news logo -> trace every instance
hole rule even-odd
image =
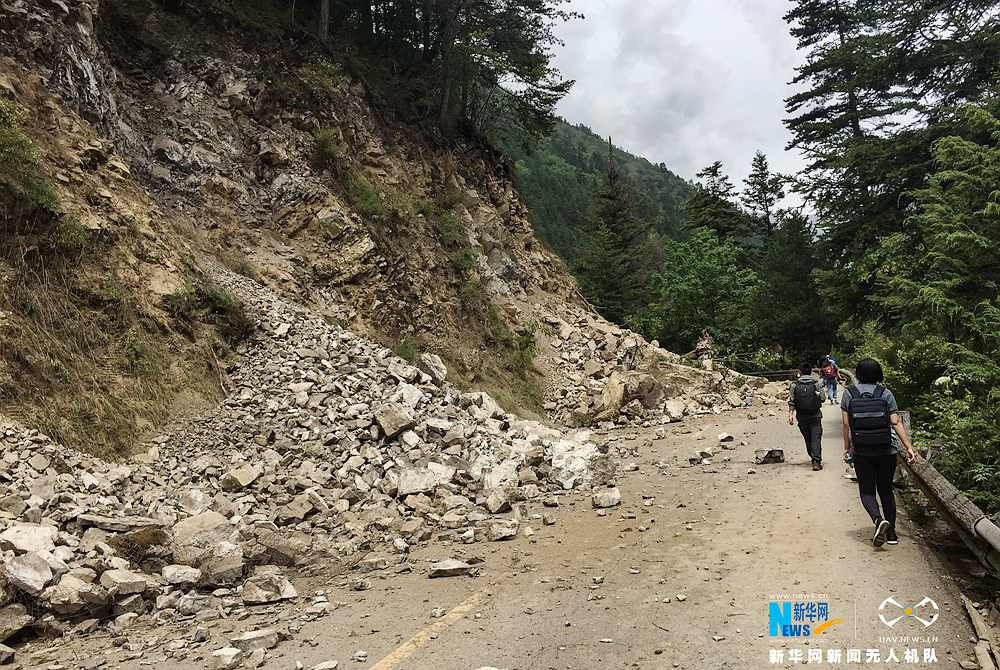
[[[894,596],[890,596],[879,605],[879,620],[889,628],[893,628],[903,620],[914,620],[920,623],[924,628],[928,628],[936,622],[939,617],[939,608],[936,602],[930,598],[925,596],[915,605],[904,605],[897,601]]]
[[[831,618],[830,613],[829,602],[825,600],[770,600],[769,605],[769,633],[771,637],[797,638],[810,637],[822,634],[835,625],[842,623],[842,619]]]

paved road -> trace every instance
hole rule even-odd
[[[907,648],[917,649],[919,661],[910,666],[954,668],[970,657],[969,630],[953,580],[934,554],[914,539],[910,522],[900,520],[901,544],[877,551],[869,544],[870,525],[857,500],[856,485],[843,477],[837,409],[829,407],[824,424],[828,469],[812,473],[797,430],[783,423],[783,414],[753,418],[741,413],[673,425],[665,439],[651,441],[652,433],[623,435],[620,444],[635,448],[639,470],[622,476],[623,505],[601,518],[584,499],[562,501],[555,527],[529,522],[536,534],[505,543],[435,544],[413,555],[413,574],[375,573],[371,591],[349,592],[344,579],[298,583],[300,594],[322,587],[343,605],[331,615],[304,626],[273,651],[263,668],[290,669],[335,659],[347,670],[473,670],[482,666],[525,670],[795,667],[798,651],[804,662],[819,650],[824,662],[813,667],[861,667],[845,662],[847,649],[878,650],[883,661],[892,647],[902,662]],[[821,634],[808,637],[771,637],[768,604],[777,596],[826,605],[829,619],[838,621]],[[878,621],[879,605],[890,595],[904,607],[932,597],[940,616],[929,628],[910,618],[890,628]],[[428,579],[422,569],[426,562],[453,556],[482,559],[482,574],[476,578]],[[219,647],[228,635],[262,625],[282,625],[280,616],[267,615],[213,623],[206,652]],[[736,450],[720,452],[712,466],[688,466],[687,457],[695,449],[713,444],[722,430],[736,435]],[[754,448],[784,448],[786,464],[752,465]],[[160,662],[157,668],[201,668],[207,659],[184,663]],[[828,650],[841,650],[843,662],[826,663]],[[924,649],[933,649],[939,663],[923,663]],[[92,653],[86,645],[74,648],[78,659]],[[367,652],[366,662],[349,660],[360,650]],[[785,655],[772,665],[771,650]],[[116,667],[142,667],[137,660]],[[921,638],[909,643],[900,640],[904,635]]]

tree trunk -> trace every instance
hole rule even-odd
[[[361,13],[362,29],[366,40],[370,43],[374,43],[374,17],[371,3],[367,1],[362,3],[363,8]]]
[[[320,0],[320,11],[318,36],[320,40],[325,43],[329,40],[330,9],[330,0]]]
[[[441,93],[438,122],[441,130],[450,130],[451,124],[452,90],[454,86],[454,57],[458,18],[461,4],[459,0],[439,0],[442,15],[441,42],[441,75],[440,79]]]

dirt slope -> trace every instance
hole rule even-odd
[[[29,110],[24,130],[38,147],[41,166],[59,195],[58,215],[43,229],[78,221],[89,244],[77,267],[90,267],[105,286],[87,287],[72,270],[64,274],[72,294],[117,292],[143,309],[96,349],[94,368],[107,370],[131,331],[149,349],[171,350],[172,356],[215,379],[214,360],[227,352],[207,333],[189,332],[167,308],[170,296],[199,278],[197,255],[214,257],[320,314],[409,355],[427,350],[442,355],[460,383],[492,392],[506,408],[567,421],[614,420],[635,395],[600,399],[606,381],[614,370],[656,372],[667,389],[650,395],[648,382],[628,419],[640,418],[670,396],[684,400],[683,414],[739,404],[741,379],[684,368],[672,355],[592,315],[560,262],[537,241],[503,159],[477,142],[444,141],[431,132],[394,120],[390,110],[372,108],[364,86],[335,58],[307,38],[217,9],[225,3],[75,0],[71,2],[6,3],[0,7],[0,48],[3,94]],[[126,369],[80,386],[75,396],[147,396],[146,409],[128,415],[147,429],[120,436],[117,446],[123,448],[168,416],[185,383],[181,374],[153,394]],[[35,420],[68,443],[86,426],[87,412],[67,412],[72,420],[57,431],[53,420],[23,412],[26,393],[5,399],[7,413]],[[40,376],[39,365],[14,366],[12,388],[24,387]],[[11,311],[29,332],[39,320],[12,302]],[[200,387],[193,407],[209,404],[219,391]],[[99,298],[74,302],[86,314],[106,306]],[[61,393],[55,380],[35,391],[48,399]],[[200,346],[197,354],[182,352],[178,333]]]

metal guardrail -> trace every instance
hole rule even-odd
[[[898,461],[911,476],[913,480],[942,513],[944,517],[984,567],[995,575],[1000,576],[1000,528],[977,506],[973,503],[943,476],[930,462],[923,460],[910,464],[902,454]],[[908,411],[899,412],[908,432],[910,428],[910,415]]]

